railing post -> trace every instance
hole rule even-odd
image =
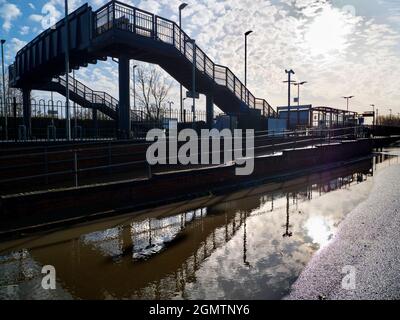
[[[153,24],[153,29],[154,39],[158,40],[157,39],[157,16],[153,15],[152,14]]]
[[[215,65],[213,62],[213,79],[215,82]]]
[[[74,175],[75,187],[78,187],[78,156],[76,151],[74,151]]]
[[[132,29],[133,33],[137,34],[136,33],[136,10],[134,7],[133,12],[133,31]]]
[[[115,1],[113,1],[112,4],[112,28],[116,27],[115,26]]]
[[[175,25],[174,23],[172,28],[173,38],[173,46],[176,47],[175,44]]]

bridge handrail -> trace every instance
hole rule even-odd
[[[94,13],[94,35],[97,36],[115,28],[128,31],[138,35],[164,42],[173,46],[187,59],[192,63],[194,63],[193,53],[194,49],[192,43],[188,42],[192,39],[174,22],[158,16],[146,11],[118,1],[111,1],[103,6]],[[216,83],[225,87],[231,91],[237,98],[251,108],[256,109],[256,100],[263,100],[262,109],[264,114],[273,115],[277,115],[272,107],[263,99],[256,99],[253,94],[249,91],[235,74],[227,67],[216,64],[196,45],[195,47],[196,57],[196,68],[211,79]]]
[[[106,92],[95,91],[76,79],[69,77],[69,82],[70,90],[77,94],[86,100],[90,101],[92,103],[104,104],[110,108],[114,110],[118,104],[118,100],[117,100]],[[64,86],[65,86],[66,82],[65,78],[59,77],[54,80]]]

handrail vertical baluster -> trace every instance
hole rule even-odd
[[[136,10],[134,7],[133,12],[133,31],[132,29],[133,33],[137,34],[136,33]]]

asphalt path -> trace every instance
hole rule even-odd
[[[317,253],[306,267],[293,286],[290,294],[286,299],[296,299],[345,300],[349,299],[362,300],[381,300],[400,299],[400,165],[394,165],[381,170],[375,178],[373,188],[368,198],[351,212],[347,216],[340,225],[338,232],[332,242]]]

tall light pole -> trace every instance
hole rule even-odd
[[[244,34],[245,38],[245,86],[247,89],[247,37],[254,31],[250,30],[248,31]]]
[[[71,139],[71,123],[70,119],[69,98],[69,74],[70,70],[69,61],[69,27],[68,6],[68,0],[65,0],[65,31],[66,29],[64,42],[65,44],[65,59],[66,81],[66,138],[69,142]]]
[[[5,122],[5,140],[8,140],[8,117],[7,110],[6,93],[5,78],[4,59],[4,45],[6,41],[7,40],[2,39],[1,42],[1,48],[2,68],[2,86],[3,92],[2,96],[3,104],[3,111]]]
[[[133,102],[134,112],[136,112],[136,68],[138,67],[137,65],[133,65],[132,70],[133,89]]]
[[[349,100],[355,97],[353,96],[345,96],[341,98],[345,99],[347,102],[347,111],[349,111]]]
[[[288,74],[288,80],[286,81],[284,81],[284,83],[288,83],[288,109],[287,124],[287,128],[289,131],[290,121],[290,117],[291,99],[291,85],[294,81],[291,80],[291,75],[293,75],[296,73],[291,69],[289,70],[285,70],[285,73]]]
[[[392,109],[389,109],[390,117],[390,122],[392,119]]]
[[[298,107],[300,106],[300,86],[304,85],[308,83],[307,81],[302,81],[304,82],[296,82],[292,84],[295,86],[297,86],[297,93],[298,93],[297,97]]]
[[[182,10],[188,6],[188,4],[186,3],[182,3],[179,7],[179,28],[182,29]],[[181,120],[183,117],[183,87],[181,83],[180,85],[180,110]],[[182,39],[181,34],[180,32],[179,45],[179,49],[181,52],[182,48]]]

